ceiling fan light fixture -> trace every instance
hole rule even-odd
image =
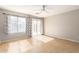
[[[35,15],[36,14],[38,14],[47,13],[46,6],[47,5],[43,5],[41,10],[36,11]]]

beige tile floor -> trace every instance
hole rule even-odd
[[[34,53],[41,53],[39,52],[44,53],[50,53],[48,52],[53,53],[53,52],[60,53],[58,52],[62,53],[66,52],[69,53],[73,53],[71,52],[75,53],[73,52],[78,53],[79,51],[79,43],[77,43],[65,40],[61,39],[53,38],[41,35],[37,35],[39,36],[34,36],[31,38],[26,39],[28,38],[24,39],[26,38],[23,39],[21,38],[20,40],[12,41],[14,42],[10,41],[12,42],[1,43],[0,46],[0,52],[3,53],[7,53],[5,52],[10,53],[19,53],[23,52]]]

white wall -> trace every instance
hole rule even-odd
[[[44,23],[45,28],[44,31],[45,33],[43,34],[54,37],[63,38],[73,41],[79,41],[79,10],[75,10],[73,11],[67,12],[60,14],[52,16],[48,16],[50,17],[45,18]]]

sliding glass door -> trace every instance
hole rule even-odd
[[[41,35],[42,33],[43,28],[42,27],[42,23],[41,19],[32,19],[32,35]]]

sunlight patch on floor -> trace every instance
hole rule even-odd
[[[34,36],[33,38],[41,41],[45,43],[49,42],[50,41],[54,40],[54,38],[46,37],[48,36],[37,35],[38,36]]]

